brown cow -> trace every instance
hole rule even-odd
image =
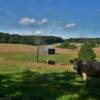
[[[74,69],[76,69],[79,75],[81,75],[84,81],[88,80],[87,79],[87,76],[94,77],[99,77],[100,75],[100,62],[96,61],[81,61],[77,59],[69,61],[74,64]]]

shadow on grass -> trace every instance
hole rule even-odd
[[[87,86],[83,88],[82,81],[79,79],[77,79],[78,76],[74,73],[69,72],[59,73],[50,73],[42,74],[34,72],[28,71],[23,71],[25,72],[15,74],[13,75],[0,75],[0,98],[8,98],[7,100],[89,100],[89,98],[93,99],[94,100],[100,100],[100,88],[99,90],[100,84],[100,79],[98,79],[88,80],[87,85]],[[4,100],[6,99],[2,99]]]

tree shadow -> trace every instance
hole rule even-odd
[[[63,100],[58,98],[61,97],[64,95],[70,95],[69,99],[62,99],[65,100],[88,100],[90,97],[95,100],[99,100],[100,98],[100,88],[99,90],[100,84],[100,80],[96,79],[95,80],[95,81],[91,79],[88,80],[86,87],[83,87],[82,82],[75,73],[71,72],[55,73],[48,73],[42,74],[30,71],[25,71],[21,73],[20,73],[4,75],[0,75],[0,98],[9,98],[9,100]],[[77,94],[77,96],[75,97],[72,96],[75,94]]]

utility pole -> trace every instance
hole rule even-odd
[[[37,33],[36,40],[36,44],[37,48],[36,46],[37,50],[37,64],[39,61],[39,44],[40,46],[39,39],[39,35]]]
[[[37,44],[37,64],[39,61],[39,46]]]
[[[36,56],[37,64],[39,61],[39,57],[40,53],[39,55],[40,50],[40,46],[42,41],[41,37],[42,36],[38,34],[37,33],[35,42],[36,44],[36,51],[37,55],[36,53],[37,58]]]

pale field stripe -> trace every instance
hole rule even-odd
[[[58,70],[62,69],[60,70],[72,71],[73,69],[72,65],[68,64],[62,65],[63,64],[50,65],[42,63],[36,63],[27,61],[23,62],[25,61],[14,61],[6,60],[8,61],[3,60],[5,61],[0,61],[0,65],[10,66],[14,65],[13,66],[19,67],[17,68],[28,69],[32,69],[32,70],[36,69],[39,70],[37,69],[43,70],[47,70],[45,69],[51,70],[53,70],[58,69],[56,70],[60,69]]]
[[[22,53],[24,52],[31,53],[29,52],[34,53],[36,52],[36,48],[37,47],[28,45],[24,45],[10,44],[0,44],[0,53],[4,53],[2,52],[7,53],[11,53],[16,52],[14,53],[19,52],[20,53],[21,52]]]

